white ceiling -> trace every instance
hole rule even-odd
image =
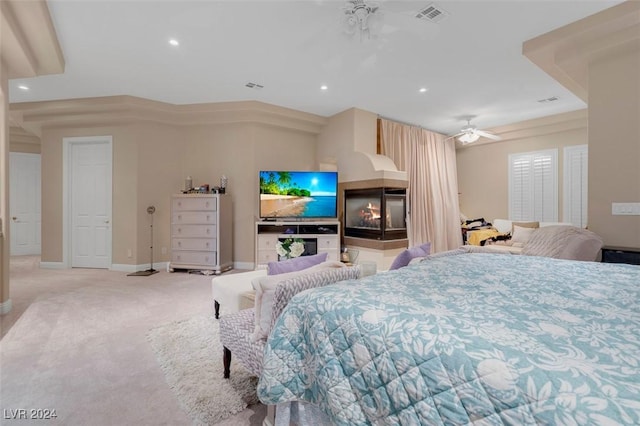
[[[326,116],[354,107],[447,134],[455,133],[465,124],[463,116],[475,116],[471,123],[482,129],[584,108],[585,104],[521,55],[522,42],[612,6],[622,1],[594,0],[410,1],[377,1],[383,14],[380,36],[364,42],[346,37],[341,26],[343,1],[319,0],[276,1],[150,0],[123,1],[89,0],[48,0],[49,7],[66,62],[65,74],[10,81],[10,103],[115,95],[129,95],[176,104],[255,100]],[[438,24],[418,20],[412,15],[432,2],[450,15]],[[260,90],[244,87],[249,81],[265,86]],[[179,48],[167,44],[172,36],[180,41]],[[555,102],[536,102],[554,96],[560,99]],[[18,84],[27,84],[29,91],[18,90]],[[417,91],[423,86],[429,89],[424,94]],[[329,90],[319,90],[324,83]]]

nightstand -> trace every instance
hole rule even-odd
[[[602,262],[609,263],[623,263],[636,265],[640,265],[640,248],[617,247],[611,246],[604,246],[601,251],[602,251]]]

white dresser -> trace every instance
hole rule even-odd
[[[210,270],[218,274],[233,267],[232,220],[232,203],[230,194],[180,194],[172,196],[171,205],[171,261],[168,270],[172,272],[176,269],[187,269]]]
[[[336,221],[293,222],[267,221],[258,221],[256,225],[256,252],[255,256],[256,262],[256,268],[264,268],[270,262],[279,260],[276,250],[277,242],[289,238],[300,238],[305,242],[305,254],[316,254],[327,253],[327,260],[334,261],[340,260],[340,223]]]

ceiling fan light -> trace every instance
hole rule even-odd
[[[475,142],[476,141],[480,138],[480,136],[474,133],[466,133],[457,138],[459,139],[458,140],[464,144],[471,143]]]

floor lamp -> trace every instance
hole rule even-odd
[[[150,227],[150,269],[142,271],[135,272],[127,275],[130,276],[149,276],[153,274],[160,272],[153,268],[153,215],[155,212],[155,207],[150,205],[147,209],[147,213],[151,216]]]

